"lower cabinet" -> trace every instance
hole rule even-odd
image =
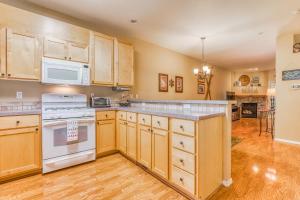
[[[168,147],[168,131],[156,129],[153,129],[153,133],[152,150],[152,170],[161,176],[167,179],[168,179],[168,152],[169,154]]]
[[[97,155],[110,151],[115,150],[116,147],[115,142],[115,120],[106,120],[104,121],[98,121],[97,124],[97,137],[96,135],[97,141],[97,145],[96,151],[97,149]]]
[[[118,147],[121,152],[125,154],[126,154],[127,150],[126,151],[127,147],[127,122],[125,121],[119,121],[118,126],[118,130],[119,142]]]
[[[169,165],[168,158],[169,151],[168,138],[168,130],[158,129],[148,125],[152,124],[150,115],[144,115],[140,114],[139,117],[138,144],[138,162],[150,169],[157,174],[163,178],[168,179],[168,163]],[[166,127],[168,127],[168,118],[166,118]],[[150,120],[149,124],[147,121]]]
[[[152,132],[151,127],[144,126],[140,125],[138,133],[139,133],[139,137],[138,145],[139,147],[138,160],[141,164],[150,169],[152,165]]]
[[[24,117],[24,122],[22,116],[16,117],[0,117],[0,182],[15,178],[33,173],[40,172],[41,168],[41,134],[39,126],[39,116],[28,116]],[[27,118],[32,118],[31,124],[26,122]],[[14,127],[7,129],[6,127],[15,123]],[[22,126],[22,124],[28,124],[28,126]],[[2,124],[1,122],[8,122]]]
[[[136,125],[137,124],[133,123],[128,122],[127,125],[127,155],[131,158],[135,160],[136,160],[137,150],[137,145],[136,133],[137,135]]]

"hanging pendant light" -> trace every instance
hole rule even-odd
[[[210,74],[211,72],[211,70],[207,63],[205,59],[205,43],[206,37],[201,37],[200,40],[201,38],[202,46],[202,54],[201,58],[202,64],[202,68],[201,72],[200,72],[199,68],[194,68],[193,71],[194,74],[197,75],[200,73],[202,72],[203,73],[206,75]]]

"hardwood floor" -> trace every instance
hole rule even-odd
[[[233,135],[243,138],[242,142],[233,147],[232,152],[232,171],[233,185],[228,188],[223,188],[213,196],[212,200],[263,200],[300,200],[300,147],[276,142],[273,141],[270,134],[266,135],[264,132],[259,138],[259,122],[255,119],[243,119],[233,123]]]
[[[117,199],[144,199],[148,200],[153,199],[185,199],[185,198],[150,175],[120,155],[118,154],[99,159],[95,162],[74,167],[45,175],[38,175],[18,180],[0,185],[0,200],[21,199],[72,200]],[[259,138],[258,120],[244,119],[233,123],[233,135],[243,138],[242,142],[234,146],[232,150],[232,171],[234,184],[228,188],[223,187],[210,199],[217,200],[300,200],[300,147],[273,142],[270,135],[263,134]]]

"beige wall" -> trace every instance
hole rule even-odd
[[[140,98],[151,99],[203,99],[204,95],[197,94],[197,81],[192,69],[200,64],[200,61],[150,43],[131,38],[124,38],[111,29],[109,30],[105,27],[96,27],[91,24],[57,13],[19,1],[3,1],[6,3],[11,3],[15,6],[22,8],[22,10],[4,4],[0,4],[0,10],[6,10],[6,18],[1,20],[3,24],[6,20],[10,23],[5,23],[6,26],[14,25],[15,20],[11,20],[16,16],[22,16],[22,18],[18,18],[17,23],[21,23],[25,27],[30,26],[27,19],[37,15],[23,10],[24,9],[47,16],[36,22],[40,23],[46,22],[54,27],[58,27],[62,31],[65,23],[58,22],[57,19],[80,26],[116,36],[133,44],[135,49],[135,87],[133,91],[134,95]],[[38,83],[23,82],[17,81],[0,81],[0,98],[14,98],[16,91],[24,91],[24,97],[38,99],[42,93],[47,92],[67,91],[86,93],[95,93],[102,96],[119,96],[120,93],[112,92],[110,88],[100,87],[71,87],[64,89],[54,86],[45,86]],[[216,67],[211,90],[213,99],[224,99],[226,90],[230,87],[230,72]],[[173,78],[177,75],[184,77],[184,93],[175,93],[175,88],[169,88],[169,93],[164,93],[158,92],[158,73],[165,73],[169,74],[169,78]],[[84,36],[87,30],[73,26],[67,25],[69,31],[82,31]],[[63,34],[63,37],[69,37],[75,34]],[[54,29],[46,31],[51,33],[51,35],[55,34]],[[47,17],[54,17],[56,20],[50,19]],[[30,88],[35,88],[33,92]],[[6,89],[10,86],[10,90]],[[72,38],[75,40],[79,38]],[[39,32],[39,30],[34,31]]]
[[[240,70],[242,71],[237,71],[231,72],[231,81],[232,91],[236,92],[237,95],[252,95],[250,94],[257,95],[266,95],[267,93],[267,91],[270,86],[269,84],[271,80],[275,80],[275,69],[273,70],[264,71],[260,71],[252,72],[246,71]],[[250,78],[251,79],[254,77],[258,76],[260,79],[261,87],[252,87],[248,86],[244,87],[234,87],[233,85],[235,81],[238,81],[241,75],[248,75]]]
[[[281,35],[277,39],[276,65],[276,123],[275,136],[277,139],[292,140],[290,141],[300,142],[300,122],[299,124],[300,116],[300,105],[299,107],[300,99],[300,90],[292,90],[291,85],[295,83],[300,85],[300,80],[286,81],[282,81],[282,71],[285,70],[299,69],[300,63],[300,54],[292,54],[293,38],[294,33],[286,33]],[[300,34],[300,30],[296,33]]]

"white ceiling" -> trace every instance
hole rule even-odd
[[[278,32],[296,16],[293,11],[300,9],[300,0],[25,0],[32,3],[87,21],[103,26],[110,27],[124,35],[141,39],[196,58],[201,58],[201,36],[206,36],[206,57],[209,63],[222,67],[231,69],[244,68],[258,68],[263,69],[270,68],[274,68],[275,62],[275,43]],[[134,24],[130,24],[130,19],[137,19],[138,23]]]

